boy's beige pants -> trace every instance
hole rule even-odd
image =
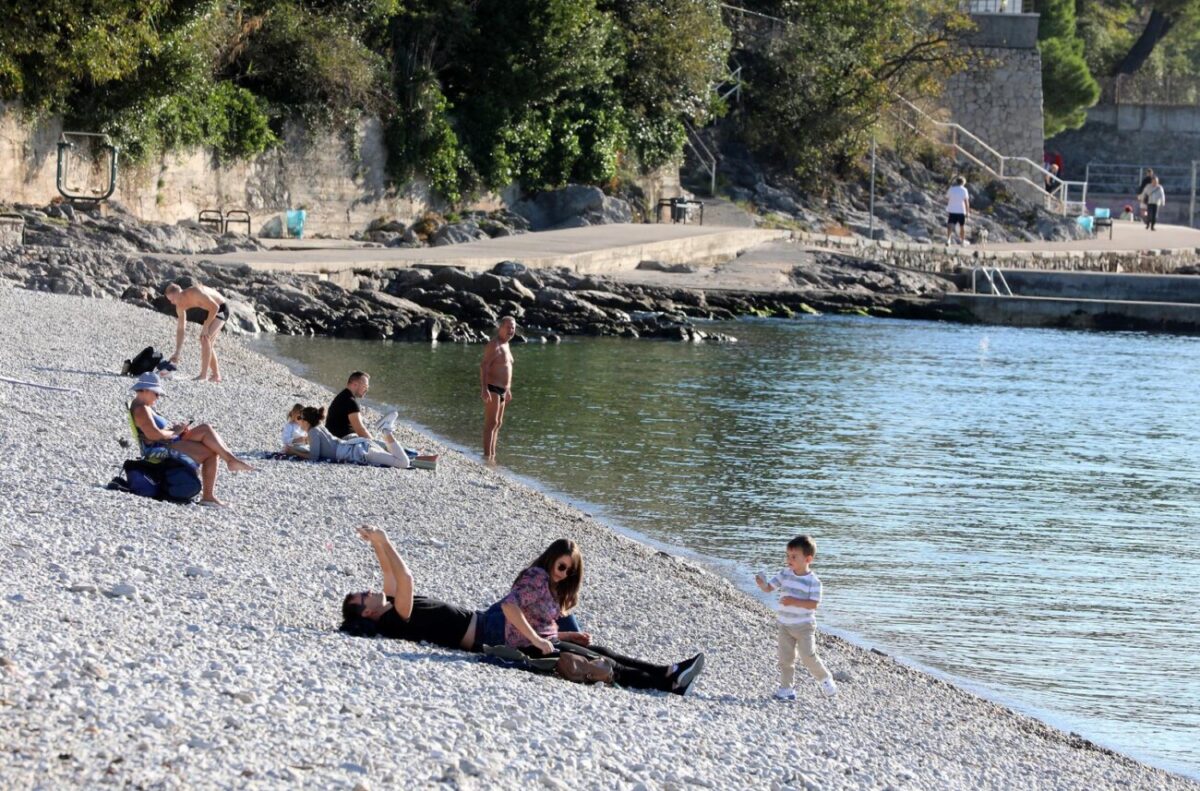
[[[818,681],[822,681],[830,677],[830,673],[817,655],[815,643],[815,624],[809,624],[793,626],[778,624],[778,661],[781,678],[781,687],[788,688],[792,687],[794,679],[794,672],[797,650],[801,661],[810,674]]]

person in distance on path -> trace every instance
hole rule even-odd
[[[965,246],[969,244],[965,238],[965,224],[970,214],[970,195],[965,185],[966,181],[964,177],[959,176],[954,179],[954,183],[947,191],[947,245],[952,244],[954,239],[954,227],[958,227],[958,240],[960,244]]]
[[[1151,182],[1145,189],[1143,194],[1147,212],[1146,227],[1152,231],[1156,230],[1157,216],[1161,206],[1165,205],[1165,191],[1158,177],[1153,177]]]

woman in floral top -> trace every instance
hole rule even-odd
[[[555,656],[564,652],[578,654],[590,660],[604,657],[614,666],[614,683],[632,688],[668,691],[684,695],[703,668],[705,656],[701,653],[682,662],[668,666],[649,663],[621,655],[607,648],[592,644],[591,635],[585,632],[559,631],[557,621],[576,607],[583,574],[583,558],[578,546],[570,539],[557,539],[518,577],[501,604],[506,619],[505,634],[506,643],[534,656]]]

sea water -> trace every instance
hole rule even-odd
[[[815,568],[826,588],[819,618],[823,627],[871,645],[1099,743],[1169,769],[1200,775],[1200,339],[1163,335],[1036,330],[838,317],[812,317],[796,320],[750,320],[713,325],[740,340],[724,345],[574,338],[559,345],[514,345],[515,383],[498,444],[500,464],[578,502],[591,503],[616,526],[702,554],[753,593],[752,573],[782,567],[786,539],[808,532],[819,544]],[[308,377],[337,389],[353,367],[372,372],[370,399],[398,407],[402,417],[478,454],[483,426],[477,369],[483,348],[279,337],[269,342],[270,352],[300,363]]]

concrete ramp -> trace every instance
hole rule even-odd
[[[433,248],[386,248],[278,250],[227,253],[208,257],[216,263],[247,266],[255,270],[321,274],[333,274],[365,269],[386,269],[413,266],[454,266],[469,270],[485,270],[505,260],[519,261],[532,268],[567,267],[581,274],[602,274],[633,270],[641,260],[656,260],[665,263],[709,264],[729,261],[745,250],[773,240],[790,238],[791,231],[663,224],[618,224],[524,234]]]

